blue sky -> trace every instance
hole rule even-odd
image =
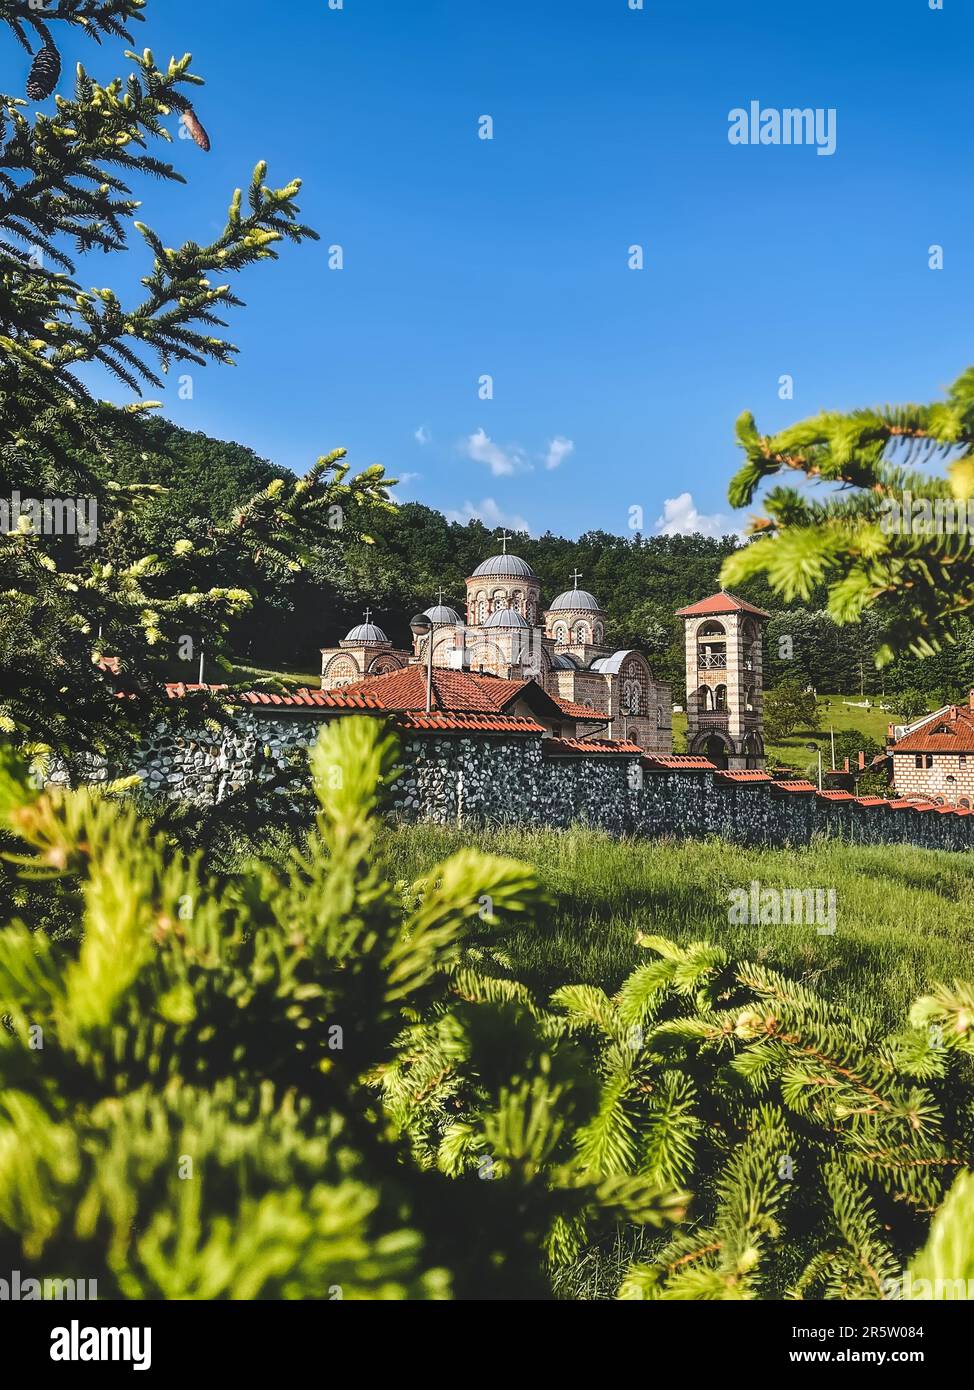
[[[448,511],[573,535],[594,527],[626,532],[632,506],[642,507],[648,532],[666,512],[676,529],[721,529],[728,480],[738,463],[732,423],[748,407],[767,431],[821,409],[932,398],[972,361],[972,112],[965,59],[974,38],[974,7],[956,0],[933,12],[926,0],[646,0],[641,12],[621,0],[347,0],[335,11],[324,0],[152,0],[136,38],[162,58],[189,50],[208,84],[197,104],[215,146],[208,157],[182,141],[175,149],[190,186],[149,189],[144,217],[168,242],[216,230],[231,191],[263,156],[275,181],[303,177],[302,213],[323,237],[240,281],[248,306],[232,323],[240,366],[198,373],[192,402],[167,394],[164,411],[177,423],[241,442],[298,471],[332,447],[346,445],[356,466],[378,462],[407,481],[400,495]],[[809,147],[735,146],[728,142],[728,113],[757,99],[765,107],[835,107],[838,149],[830,158]],[[101,77],[118,70],[111,43],[101,53],[78,38],[65,47]],[[928,246],[944,245],[944,270],[928,269]],[[343,246],[344,270],[327,269],[328,245]],[[645,247],[645,269],[628,269],[628,247]],[[794,377],[794,401],[777,397],[782,374]],[[478,118],[493,117],[494,140],[478,139]],[[481,374],[494,377],[494,399],[478,398]],[[80,278],[95,284],[99,262],[89,261]]]

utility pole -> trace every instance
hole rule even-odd
[[[832,770],[836,771],[835,737],[834,726],[830,725],[831,753],[831,762]]]

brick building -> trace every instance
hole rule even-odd
[[[948,706],[898,731],[891,730],[894,785],[899,795],[905,798],[923,797],[936,805],[953,806],[968,809],[974,807],[974,690],[966,706]]]

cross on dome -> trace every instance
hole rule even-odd
[[[514,538],[508,535],[505,530],[498,538],[502,542],[503,550],[503,554],[506,555],[507,553],[506,547],[508,542]]]
[[[367,607],[364,614],[366,626],[370,623],[372,615],[372,610]]]
[[[576,589],[578,588],[578,582],[584,575],[576,569],[572,575],[573,584],[573,588]]]
[[[444,590],[442,586],[440,586],[437,591],[437,596],[438,604],[442,606],[444,597]]]

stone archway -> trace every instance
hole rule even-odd
[[[695,756],[705,757],[721,770],[727,770],[729,763],[729,758],[733,751],[732,747],[724,736],[716,732],[699,734],[690,749],[690,753]]]

